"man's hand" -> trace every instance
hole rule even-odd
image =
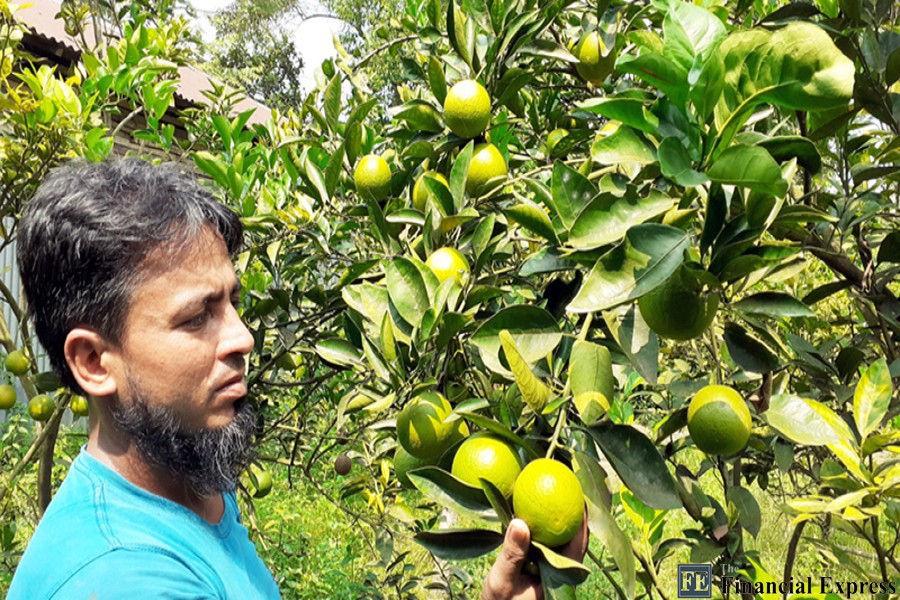
[[[482,600],[539,600],[543,598],[543,591],[539,580],[525,571],[530,543],[530,532],[526,523],[519,519],[513,519],[508,527],[501,550],[484,583],[482,596]],[[582,561],[588,547],[588,533],[586,514],[580,529],[569,543],[557,550],[560,554],[577,561]]]

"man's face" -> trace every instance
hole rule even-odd
[[[118,393],[112,413],[118,425],[131,436],[146,459],[185,477],[200,493],[210,493],[234,483],[235,469],[247,460],[254,421],[246,396],[244,376],[245,358],[253,348],[253,339],[235,310],[240,288],[223,240],[208,229],[199,239],[176,254],[157,250],[142,265],[146,275],[135,290],[114,364]]]

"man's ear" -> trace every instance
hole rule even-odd
[[[96,331],[87,328],[77,327],[69,331],[64,344],[64,354],[70,370],[80,387],[90,396],[101,397],[115,394],[118,390],[115,365],[117,361],[117,355],[112,344]]]

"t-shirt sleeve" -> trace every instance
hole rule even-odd
[[[82,566],[50,596],[50,600],[118,600],[124,598],[133,598],[141,600],[165,599],[170,600],[218,600],[224,597],[200,574],[183,561],[168,553],[155,548],[119,548],[104,554]]]

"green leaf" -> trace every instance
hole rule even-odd
[[[682,504],[676,490],[674,482],[665,462],[653,443],[642,433],[633,427],[626,425],[606,425],[590,427],[587,430],[614,468],[624,484],[630,490],[646,505],[661,510],[682,508]]]
[[[837,48],[829,35],[820,27],[809,22],[793,22],[771,33],[760,29],[734,33],[723,42],[722,47],[726,68],[726,103],[733,108],[762,91],[762,97],[757,97],[758,102],[769,102],[784,108],[807,111],[834,108],[846,105],[852,97],[855,72],[853,62]]]
[[[688,83],[688,71],[659,52],[643,52],[639,57],[633,57],[628,55],[620,57],[617,63],[617,71],[634,75],[648,84],[657,88],[672,100],[678,107],[686,104],[689,90]]]
[[[362,343],[365,357],[372,371],[378,378],[387,383],[393,383],[391,372],[387,364],[383,355],[375,348],[374,344],[370,343],[366,336],[362,336]],[[386,320],[390,320],[389,315],[385,314]]]
[[[388,293],[390,299],[403,319],[408,323],[414,326],[418,326],[424,313],[430,306],[429,296],[425,282],[419,270],[411,260],[402,257],[398,257],[384,263]]]
[[[388,293],[386,289],[368,282],[345,287],[342,291],[342,298],[348,305],[373,323],[378,323],[384,313],[388,311],[389,303]]]
[[[806,445],[819,446],[837,442],[839,437],[817,406],[819,403],[814,400],[802,398],[788,394],[779,394],[771,396],[769,408],[762,416],[773,428],[777,430],[788,439],[796,443]]]
[[[650,220],[663,214],[676,205],[677,199],[653,190],[644,198],[629,194],[622,198],[618,198],[612,194],[602,194],[585,207],[570,229],[569,245],[581,250],[592,249],[620,241],[632,227]]]
[[[487,499],[498,516],[502,529],[505,530],[514,517],[512,508],[510,502],[496,486],[486,479],[479,477],[478,480]]]
[[[576,586],[584,582],[590,574],[590,570],[581,563],[559,554],[550,548],[533,540],[531,544],[543,559],[541,566],[542,578],[549,576],[553,587],[558,587],[562,585],[569,585]],[[549,566],[549,570],[544,569]]]
[[[474,48],[474,22],[463,13],[455,0],[451,0],[448,4],[447,13],[447,26],[448,36],[452,47],[464,62],[471,67],[473,58]]]
[[[788,184],[783,178],[779,165],[765,149],[760,147],[741,144],[737,144],[725,150],[709,168],[707,174],[712,181],[720,183],[745,187],[752,190],[779,197],[787,193]]]
[[[730,355],[736,364],[743,369],[756,373],[764,373],[775,370],[779,365],[778,357],[761,342],[748,334],[744,328],[733,323],[726,324],[724,339]]]
[[[531,42],[521,47],[519,51],[523,55],[536,56],[573,64],[578,63],[579,59],[566,49],[552,40],[536,39]]]
[[[332,78],[326,88],[324,94],[324,100],[323,100],[326,118],[329,127],[332,131],[336,131],[338,126],[341,109],[341,84],[343,73],[337,72]]]
[[[894,231],[885,236],[880,245],[877,256],[877,260],[878,264],[886,262],[900,263],[900,231]]]
[[[462,207],[465,201],[465,185],[471,160],[474,152],[474,142],[469,142],[457,157],[451,169],[450,180],[450,189],[453,199],[455,207]]]
[[[309,180],[316,190],[323,205],[328,205],[330,202],[330,198],[325,179],[322,172],[314,162],[307,157],[304,159],[304,170]]]
[[[612,509],[612,497],[607,484],[608,475],[595,458],[584,452],[576,451],[573,456],[575,473],[581,485],[588,503],[603,508],[608,511]]]
[[[422,467],[409,472],[409,479],[426,497],[440,505],[450,508],[461,515],[484,521],[498,521],[497,516],[481,489],[470,486],[455,478],[448,472],[436,467]]]
[[[692,187],[701,185],[709,181],[708,176],[695,170],[683,143],[674,137],[664,138],[658,149],[660,167],[663,175],[673,180],[678,184],[685,187]]]
[[[630,228],[622,243],[599,259],[592,269],[581,289],[567,308],[568,312],[580,313],[600,311],[637,298],[656,287],[673,274],[683,261],[683,255],[690,242],[685,233],[677,228],[655,224],[643,224]]]
[[[414,537],[417,543],[424,547],[436,557],[447,560],[463,560],[475,558],[482,556],[501,546],[504,538],[502,534],[491,530],[475,529],[454,529],[456,530],[432,531],[425,531],[417,533]]]
[[[854,393],[854,420],[863,439],[880,427],[890,404],[893,389],[890,374],[886,360],[882,357],[871,365],[862,375]]]
[[[613,337],[638,373],[651,385],[656,385],[658,376],[659,338],[647,325],[636,308],[636,304],[631,304],[626,307],[603,312],[603,317]]]
[[[659,126],[659,118],[648,110],[644,100],[632,98],[622,98],[602,97],[587,100],[577,104],[578,108],[598,114],[610,120],[619,122],[629,127],[651,134],[656,134]]]
[[[406,122],[412,130],[416,131],[437,133],[443,131],[444,127],[440,113],[430,104],[422,100],[412,100],[402,105],[394,114],[394,118],[401,120]]]
[[[612,555],[620,574],[627,598],[633,598],[635,592],[636,570],[635,559],[630,540],[625,535],[607,509],[588,502],[588,519],[590,531]]]
[[[795,158],[802,167],[811,174],[815,174],[820,171],[822,164],[822,159],[814,143],[808,139],[800,136],[777,136],[764,139],[756,144],[768,151],[777,162],[785,162]]]
[[[443,105],[446,97],[447,89],[446,81],[443,68],[440,60],[434,56],[430,56],[428,66],[428,77],[431,90],[438,102]]]
[[[805,304],[787,294],[775,292],[762,292],[743,299],[733,305],[735,309],[745,313],[776,317],[812,317],[816,315]]]
[[[499,334],[499,338],[508,363],[525,402],[534,412],[539,414],[546,405],[552,395],[552,391],[539,379],[533,373],[519,352],[512,336],[507,330],[502,330]]]
[[[725,67],[723,102],[717,113],[720,133],[710,154],[714,158],[729,146],[735,135],[744,125],[758,104],[766,102],[788,109],[804,111],[822,110],[846,106],[853,95],[855,69],[853,62],[838,49],[825,31],[812,23],[794,22],[772,33],[761,29],[737,32],[729,36],[720,47]],[[810,137],[815,141],[818,132]]]
[[[656,160],[655,150],[643,140],[630,127],[622,126],[609,136],[598,139],[591,147],[591,155],[593,160],[601,164],[612,165],[623,163],[649,164]]]
[[[429,174],[424,175],[423,183],[429,196],[433,198],[441,215],[445,217],[456,213],[456,206],[453,196],[444,183]]]
[[[227,165],[217,157],[206,151],[199,151],[191,155],[199,170],[213,179],[217,184],[223,188],[229,188],[228,179]]]
[[[504,214],[510,219],[544,238],[555,245],[559,245],[559,239],[547,214],[544,210],[537,205],[529,202],[524,202],[520,204],[512,206],[504,210]]]
[[[761,526],[761,513],[760,508],[753,494],[747,489],[743,487],[730,487],[726,494],[727,501],[734,504],[738,510],[740,525],[754,537],[758,536]]]
[[[546,310],[528,305],[515,305],[503,309],[480,326],[469,340],[479,351],[486,366],[494,372],[507,376],[512,375],[502,364],[499,357],[501,347],[500,332],[507,329],[515,341],[516,346],[526,363],[531,364],[548,356],[557,346],[562,338],[556,319]]]
[[[324,360],[330,363],[341,366],[356,366],[361,365],[361,355],[360,351],[346,340],[335,338],[320,341],[316,344],[315,349],[316,353]]]
[[[554,162],[551,184],[552,196],[555,208],[560,220],[567,230],[571,228],[582,211],[598,193],[597,188],[584,176],[561,161]]]
[[[344,156],[344,145],[342,142],[336,150],[332,153],[326,166],[324,175],[327,193],[331,196],[333,196],[340,182],[340,179]]]
[[[728,31],[718,18],[703,8],[687,3],[675,2],[669,5],[663,24],[664,43],[663,54],[673,59],[687,71],[699,71],[726,36]]]

